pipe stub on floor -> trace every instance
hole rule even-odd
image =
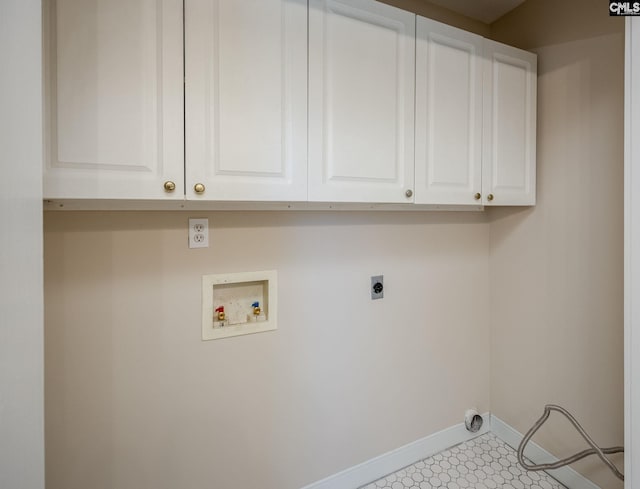
[[[465,426],[468,431],[472,433],[478,432],[481,428],[483,424],[483,419],[481,415],[474,409],[468,409],[465,414]]]

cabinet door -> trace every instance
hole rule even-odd
[[[44,175],[44,198],[119,199],[183,199],[183,81],[182,0],[44,0],[46,119],[46,151]],[[173,182],[175,190],[166,192],[164,183]]]
[[[371,0],[310,0],[309,13],[309,199],[314,201],[371,202],[413,202],[414,131],[415,15]]]
[[[536,196],[536,118],[537,58],[535,54],[524,51],[489,40],[485,40],[484,101],[483,168],[483,204],[488,205],[534,205]]]
[[[305,0],[185,0],[186,109],[185,116],[186,140],[186,195],[189,199],[244,201],[287,201],[306,200],[307,196],[307,4]],[[193,188],[201,183],[200,193]]]
[[[483,69],[482,54],[483,38],[473,34],[418,16],[417,23],[416,67],[416,167],[415,202],[423,204],[470,204],[479,203],[482,183],[482,77]]]

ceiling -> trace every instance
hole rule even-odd
[[[432,3],[464,15],[478,20],[487,24],[490,24],[525,1],[523,0],[428,0]]]

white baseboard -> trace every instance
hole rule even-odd
[[[356,489],[407,466],[468,440],[490,431],[516,450],[523,435],[495,416],[485,413],[483,417],[483,428],[478,432],[473,434],[467,431],[463,423],[451,427],[364,462],[321,480],[306,486],[300,489]],[[559,469],[548,471],[550,475],[570,489],[602,489],[568,466]],[[526,457],[535,463],[546,463],[559,460],[536,443],[530,442],[525,453]]]
[[[476,433],[471,433],[466,430],[464,422],[446,429],[369,460],[331,476],[306,486],[301,489],[355,489],[360,487],[423,459],[487,432],[490,431],[490,415],[487,413],[482,415],[483,423],[481,430]]]
[[[567,466],[559,469],[547,471],[551,476],[570,489],[599,489],[601,488],[571,468]],[[499,438],[516,450],[524,435],[513,428],[495,416],[491,414],[491,431]],[[534,463],[550,463],[559,460],[536,443],[530,442],[525,452],[525,456]]]

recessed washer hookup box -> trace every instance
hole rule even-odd
[[[202,277],[202,340],[209,340],[276,330],[277,326],[277,273],[274,269],[269,271],[247,272],[207,275]]]

